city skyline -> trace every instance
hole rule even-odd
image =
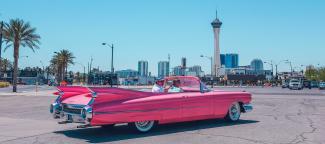
[[[104,70],[110,70],[110,50],[100,44],[103,42],[114,43],[115,49],[114,66],[116,70],[131,69],[137,69],[137,61],[142,59],[148,61],[148,71],[157,76],[157,62],[168,60],[168,54],[171,55],[170,67],[178,66],[181,57],[186,57],[188,65],[201,65],[204,72],[210,73],[210,62],[199,55],[213,56],[213,34],[210,23],[215,19],[215,12],[218,8],[218,16],[223,23],[220,35],[220,45],[221,53],[237,53],[241,56],[239,65],[249,65],[252,60],[256,58],[266,61],[272,60],[278,62],[287,58],[296,66],[313,64],[323,66],[324,59],[322,55],[324,43],[321,38],[325,31],[323,27],[325,23],[323,14],[325,10],[323,1],[314,1],[310,4],[306,1],[286,1],[260,2],[252,1],[231,3],[224,1],[212,1],[198,2],[194,1],[178,2],[169,1],[159,2],[103,2],[95,1],[91,3],[84,1],[78,1],[78,7],[72,7],[76,1],[68,2],[58,1],[54,2],[44,1],[36,1],[22,2],[19,6],[13,5],[14,1],[4,1],[4,6],[0,11],[0,20],[7,21],[11,18],[21,18],[29,22],[36,27],[42,38],[40,48],[34,53],[25,47],[21,49],[20,67],[47,65],[54,51],[62,49],[69,49],[76,55],[76,62],[86,65],[90,58],[94,58],[94,67]],[[279,67],[279,71],[290,71],[288,64],[282,63]],[[12,48],[3,53],[4,58],[12,59]],[[82,67],[76,64],[69,69],[82,72]],[[270,69],[269,65],[265,65],[265,69]],[[29,54],[28,58],[22,57]]]

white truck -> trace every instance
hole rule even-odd
[[[299,90],[303,89],[303,84],[300,80],[296,79],[291,79],[289,82],[289,89],[294,90]]]

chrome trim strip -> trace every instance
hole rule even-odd
[[[157,111],[172,110],[179,110],[183,108],[188,109],[190,109],[201,108],[205,106],[186,106],[186,107],[168,108],[164,108],[152,109],[136,110],[132,110],[116,111],[100,112],[94,112],[93,111],[94,115],[107,114],[125,113],[140,112],[148,112]]]
[[[154,111],[169,110],[176,110],[181,108],[162,108],[160,109],[154,109],[140,110],[132,110],[118,111],[101,112],[94,112],[94,115],[107,114],[112,114],[121,113],[125,113],[140,112],[149,112]]]
[[[62,105],[65,105],[69,108],[81,109],[85,107],[87,105],[75,104],[70,104],[62,103]]]
[[[243,104],[244,111],[247,112],[251,112],[253,110],[253,106],[250,104]]]

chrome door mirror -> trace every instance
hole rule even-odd
[[[201,82],[200,83],[200,92],[203,93],[211,91],[210,90],[207,86],[206,88],[206,85]]]

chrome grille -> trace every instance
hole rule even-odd
[[[73,114],[81,114],[82,108],[85,106],[81,105],[76,105],[66,104],[62,104],[62,106],[63,112]]]

